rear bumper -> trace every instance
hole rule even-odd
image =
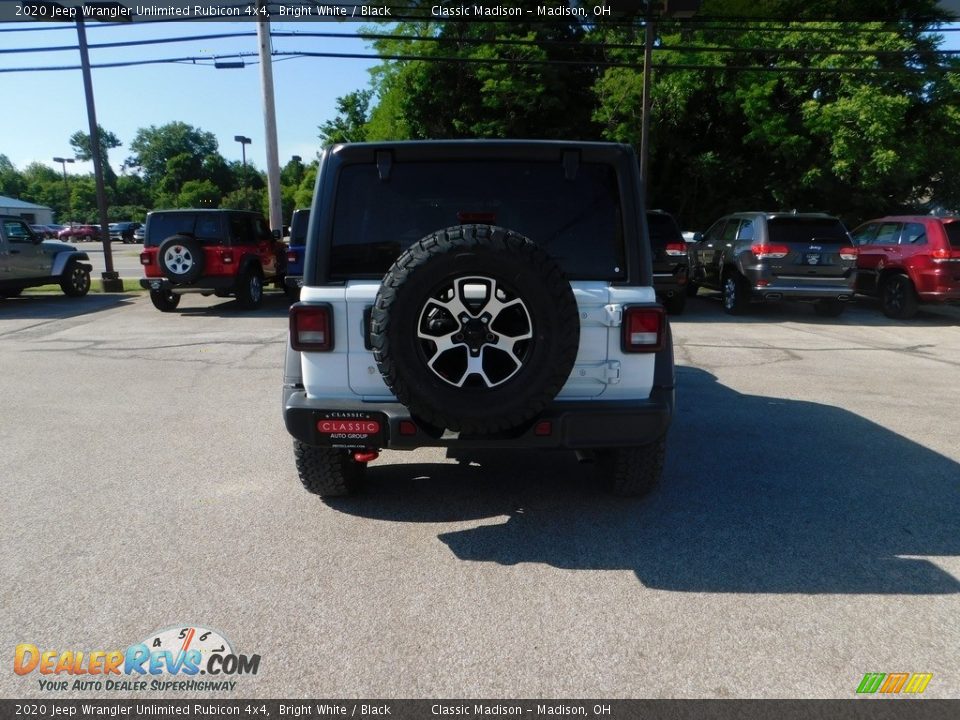
[[[771,281],[766,285],[759,285],[752,283],[752,292],[758,299],[773,301],[783,299],[806,300],[831,299],[842,301],[847,301],[853,298],[855,291],[855,280],[853,275],[834,279],[826,278],[819,278],[809,281],[780,278]]]
[[[210,292],[235,288],[236,276],[211,276],[202,278],[196,283],[185,285],[179,285],[172,283],[169,279],[152,277],[140,278],[139,282],[141,287],[147,290],[172,291],[177,294]]]
[[[289,274],[285,276],[284,283],[286,287],[291,288],[299,289],[303,287],[303,275],[289,275]]]
[[[607,447],[627,447],[647,444],[663,436],[669,427],[674,407],[674,389],[654,387],[648,399],[640,400],[597,402],[555,402],[533,420],[511,432],[494,435],[467,435],[448,433],[441,434],[414,419],[401,403],[359,403],[351,401],[310,400],[302,388],[284,387],[284,420],[289,433],[304,444],[330,446],[330,442],[317,431],[317,423],[332,411],[376,413],[385,427],[383,436],[376,449],[415,449],[421,447],[567,449],[587,449]],[[412,423],[417,427],[414,434],[401,434],[400,423]],[[550,422],[550,434],[544,434],[545,422]]]

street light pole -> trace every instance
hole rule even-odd
[[[67,216],[70,217],[70,221],[72,221],[72,213],[70,196],[66,170],[66,164],[69,163],[73,164],[76,160],[72,158],[54,157],[53,162],[62,164],[62,169],[65,191],[65,197]]]
[[[240,135],[234,136],[234,140],[241,144],[242,150],[242,163],[245,170],[246,164],[246,158],[245,149],[246,145],[252,143],[252,140],[248,137]]]

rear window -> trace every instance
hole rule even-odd
[[[838,219],[820,218],[785,217],[768,218],[768,225],[769,241],[773,243],[808,243],[812,241],[844,243],[850,243],[851,240],[844,226]]]
[[[195,237],[205,244],[218,244],[222,242],[223,235],[220,225],[220,215],[216,213],[206,213],[172,212],[151,215],[148,219],[144,245],[148,247],[159,246],[163,241],[171,236],[180,234]]]
[[[960,221],[953,221],[951,222],[945,222],[944,227],[952,248],[960,249]]]
[[[684,243],[683,234],[673,217],[667,214],[657,213],[647,213],[647,221],[650,238],[651,247],[662,247],[669,243]]]
[[[291,221],[290,232],[290,243],[293,245],[302,245],[306,244],[306,237],[309,220],[309,210],[295,210]]]
[[[616,173],[610,165],[582,163],[574,180],[566,180],[561,163],[467,161],[461,162],[395,163],[388,181],[380,181],[375,165],[359,164],[345,167],[340,174],[334,211],[330,274],[335,277],[364,276],[382,277],[401,252],[431,232],[460,224],[475,223],[498,225],[517,232],[540,244],[572,279],[618,280],[626,277],[623,230]]]

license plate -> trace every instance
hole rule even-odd
[[[322,444],[333,447],[360,448],[382,447],[386,420],[382,415],[372,413],[332,412],[322,412],[315,416],[315,425],[318,441]]]
[[[811,253],[806,255],[806,263],[809,265],[815,265],[819,264],[820,258],[820,254],[816,253]]]
[[[150,285],[151,289],[156,290],[160,290],[162,284],[160,280],[155,280],[150,282]]]

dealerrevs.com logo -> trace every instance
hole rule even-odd
[[[17,644],[14,654],[14,672],[21,676],[36,675],[40,690],[53,692],[64,691],[133,691],[156,690],[207,691],[233,691],[237,685],[236,676],[257,675],[261,658],[259,654],[248,655],[235,653],[230,642],[217,631],[198,626],[183,625],[151,633],[147,638],[122,650],[76,650],[42,649],[31,643]]]

